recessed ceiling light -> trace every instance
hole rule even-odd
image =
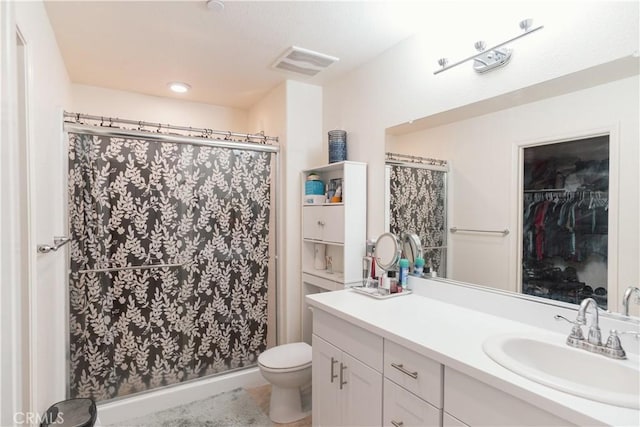
[[[167,84],[170,89],[174,92],[179,93],[184,93],[188,91],[191,87],[191,86],[185,83],[181,82],[171,82]]]

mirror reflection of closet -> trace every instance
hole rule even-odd
[[[606,135],[550,144],[527,147],[523,148],[523,180],[522,293],[577,304],[586,297],[593,297],[601,308],[607,308],[608,211],[609,181],[609,136]]]

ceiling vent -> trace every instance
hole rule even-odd
[[[339,61],[339,58],[323,54],[294,46],[292,46],[280,57],[276,60],[272,67],[277,69],[308,76],[314,76],[335,62]]]

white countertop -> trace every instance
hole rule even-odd
[[[484,313],[415,294],[380,300],[348,290],[309,295],[305,299],[310,306],[324,311],[424,355],[440,363],[512,395],[526,402],[578,425],[599,425],[640,426],[640,411],[601,403],[571,395],[531,381],[506,369],[489,358],[482,349],[483,341],[494,334],[515,333],[524,336],[539,335],[549,341],[564,344],[567,336],[512,320]],[[599,375],[596,371],[584,375]]]

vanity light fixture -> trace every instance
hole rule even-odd
[[[519,27],[523,30],[523,33],[505,41],[495,45],[487,49],[485,41],[478,41],[473,45],[479,53],[449,65],[447,58],[441,58],[437,61],[441,68],[435,71],[434,75],[454,67],[468,61],[473,60],[473,69],[479,73],[484,73],[505,65],[510,61],[513,50],[503,46],[529,34],[544,28],[543,26],[532,28],[533,19],[525,19],[519,23]]]
[[[167,85],[171,91],[178,93],[185,93],[191,89],[191,86],[185,83],[181,82],[171,82],[167,84]]]

